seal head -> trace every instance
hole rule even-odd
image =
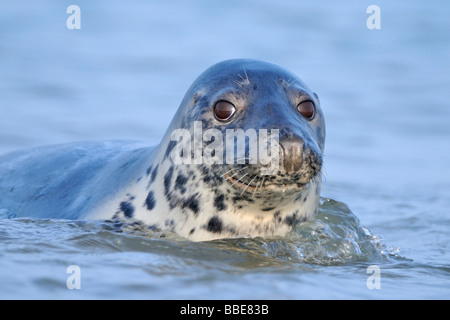
[[[263,61],[235,59],[222,62],[211,67],[198,77],[187,92],[173,120],[160,145],[155,162],[158,171],[153,183],[148,184],[149,190],[168,205],[159,215],[164,220],[154,221],[158,227],[170,226],[173,231],[195,240],[241,236],[266,236],[286,234],[294,224],[312,217],[317,210],[320,196],[322,159],[325,136],[325,123],[318,96],[312,91],[295,75],[276,65]],[[156,215],[159,200],[156,205],[147,216]],[[158,190],[157,186],[164,186],[163,190]]]

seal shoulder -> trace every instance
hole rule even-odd
[[[144,154],[151,155],[153,148],[134,142],[126,141],[108,141],[106,142],[82,142],[60,145],[35,148],[30,150],[11,153],[0,157],[0,198],[2,205],[19,216],[27,216],[31,214],[35,217],[43,218],[50,217],[54,218],[77,219],[81,218],[97,205],[138,173]]]

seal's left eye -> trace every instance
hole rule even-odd
[[[217,102],[214,108],[214,113],[216,118],[220,121],[227,121],[233,116],[236,111],[236,110],[235,106],[231,103],[227,101],[222,100],[222,101]]]
[[[308,101],[301,102],[297,107],[298,110],[303,117],[309,120],[312,120],[314,117],[316,112],[316,108],[313,102],[308,100]]]

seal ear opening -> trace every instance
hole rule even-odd
[[[317,100],[317,101],[320,105],[320,100],[318,95],[314,92],[313,93],[314,95]]]

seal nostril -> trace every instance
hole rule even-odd
[[[303,149],[304,143],[302,139],[298,137],[292,137],[288,138],[280,139],[280,145],[283,150],[282,157],[282,164],[281,162],[282,167],[286,173],[291,173],[299,171],[302,166],[303,160]]]

